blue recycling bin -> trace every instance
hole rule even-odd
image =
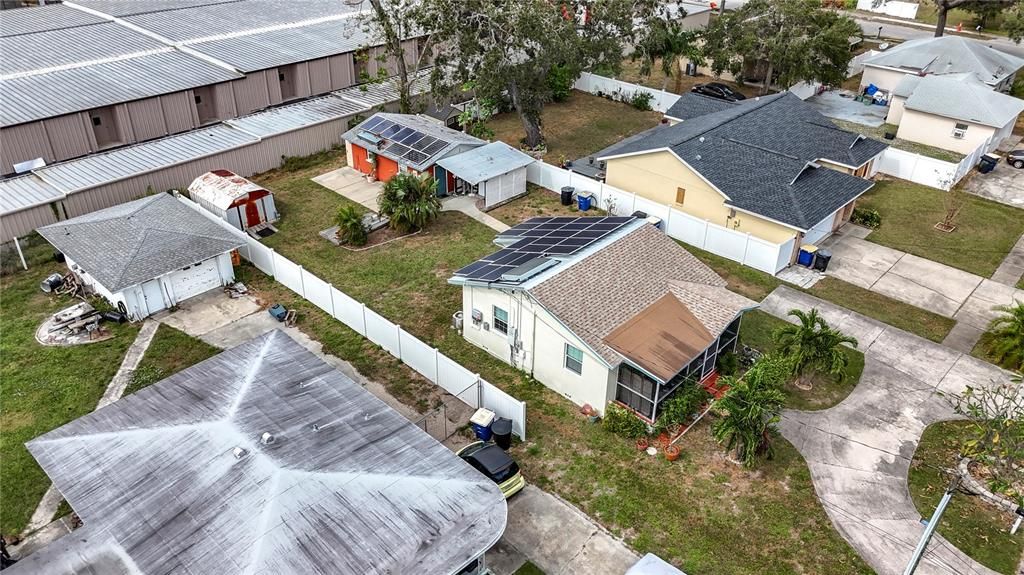
[[[802,245],[798,255],[797,262],[798,264],[809,268],[813,266],[817,249],[817,247],[813,245]]]
[[[592,195],[585,193],[577,194],[578,209],[581,211],[587,211],[590,209],[592,201]]]
[[[485,408],[479,408],[470,419],[470,425],[473,430],[476,437],[482,441],[490,441],[492,434],[491,425],[495,418],[495,413]]]

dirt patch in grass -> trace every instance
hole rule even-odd
[[[801,389],[795,385],[793,380],[788,381],[783,390],[786,396],[786,406],[793,409],[806,410],[816,410],[825,409],[838,404],[850,394],[858,383],[864,368],[864,355],[860,351],[844,346],[843,350],[849,361],[842,379],[820,374],[814,374],[806,379],[812,388],[808,390]],[[741,324],[740,339],[741,343],[764,353],[775,351],[778,347],[773,334],[781,327],[788,325],[785,321],[758,310],[744,314]]]
[[[597,96],[574,90],[566,102],[546,104],[542,116],[542,127],[548,150],[543,161],[557,165],[564,159],[574,160],[603,149],[629,136],[657,125],[663,115],[653,111],[642,111],[624,103],[611,101]],[[519,117],[514,113],[503,113],[494,117],[487,125],[495,132],[495,138],[518,148],[525,135]]]
[[[534,217],[570,216],[577,217],[607,215],[604,210],[593,207],[589,210],[584,212],[579,210],[575,202],[568,206],[562,206],[559,193],[533,184],[528,184],[528,194],[487,212],[492,216],[506,224],[512,226]]]
[[[953,497],[938,527],[938,533],[959,549],[987,567],[1007,575],[1014,574],[1024,554],[1024,531],[1020,531],[1013,537],[1008,532],[1014,520],[1013,514],[1000,511],[974,496],[958,491]],[[908,478],[908,485],[915,504],[922,517],[930,517],[950,481],[950,476],[941,470],[956,467],[963,442],[970,437],[969,422],[943,422],[929,426],[925,431],[914,455]]]
[[[112,339],[83,346],[43,347],[34,340],[35,329],[48,315],[77,301],[64,297],[52,297],[39,291],[39,282],[53,272],[67,273],[64,264],[33,257],[36,264],[28,270],[0,277],[0,359],[0,393],[3,415],[0,431],[0,532],[6,535],[18,534],[23,529],[50,482],[25,447],[24,443],[93,410],[137,333],[138,325],[104,324],[115,335]],[[41,247],[40,251],[53,252],[49,248]]]
[[[758,86],[740,85],[735,82],[716,78],[706,75],[691,76],[687,75],[668,77],[663,73],[661,59],[656,60],[650,75],[642,75],[640,69],[640,62],[634,62],[628,59],[623,62],[620,73],[616,75],[616,79],[678,94],[689,92],[695,85],[715,82],[724,84],[748,97],[758,96],[762,90]]]
[[[963,207],[956,219],[957,230],[952,233],[945,233],[934,229],[934,224],[942,220],[946,211],[947,192],[901,180],[889,179],[876,183],[875,187],[857,201],[859,207],[878,210],[882,217],[881,227],[867,236],[868,240],[985,277],[991,276],[1024,231],[1024,210],[966,194]]]

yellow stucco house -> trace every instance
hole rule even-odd
[[[794,95],[787,92],[735,103],[712,101],[695,94],[684,95],[666,114],[670,122],[611,146],[595,156],[604,163],[605,183],[695,217],[777,245],[794,240],[794,255],[801,244],[818,242],[849,220],[856,199],[874,184],[866,178],[874,173],[873,164],[888,145],[842,130]]]

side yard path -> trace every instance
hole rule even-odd
[[[61,493],[51,484],[32,515],[23,533],[27,536],[13,551],[17,555],[26,555],[56,539],[65,533],[66,525],[59,520],[53,521],[63,499]],[[133,372],[138,366],[156,333],[159,323],[152,321],[144,322],[135,339],[127,351],[118,370],[110,382],[95,409],[100,409],[120,399],[131,380]]]
[[[1018,240],[1010,252],[991,277],[992,281],[1011,286],[1016,285],[1024,276],[1024,234]]]
[[[761,310],[784,319],[788,310],[817,308],[829,324],[858,339],[858,348],[865,353],[865,368],[860,383],[846,399],[831,409],[812,412],[787,410],[780,425],[782,433],[807,460],[817,495],[836,528],[873,568],[882,575],[902,573],[924,528],[908,488],[907,478],[913,456],[924,429],[933,423],[954,418],[954,412],[939,393],[961,393],[966,385],[980,385],[1009,378],[1009,373],[971,357],[790,288],[778,287],[762,303]],[[965,574],[994,574],[937,535],[930,544],[918,573]]]

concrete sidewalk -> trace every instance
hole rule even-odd
[[[449,196],[443,199],[441,211],[458,211],[486,225],[499,233],[508,230],[509,226],[493,217],[480,210],[477,206],[478,196],[470,195],[463,196]]]
[[[865,353],[865,370],[852,394],[832,409],[812,412],[785,410],[780,431],[806,458],[817,494],[837,530],[880,575],[901,574],[923,531],[922,518],[910,496],[906,481],[911,461],[924,429],[930,424],[956,418],[951,406],[940,394],[960,394],[967,385],[979,386],[1005,381],[1012,375],[987,363],[790,288],[780,286],[763,301],[760,309],[788,321],[788,310],[817,308],[829,324],[858,339],[858,348]],[[917,573],[953,574],[994,574],[958,550],[940,536],[934,538]]]
[[[1024,235],[1022,235],[1011,250],[1011,251],[990,278],[995,282],[1010,286],[1015,286],[1018,281],[1024,276]],[[1021,216],[1024,217],[1024,211]]]
[[[528,485],[508,501],[508,517],[506,530],[498,544],[487,553],[486,562],[495,575],[511,575],[528,560],[549,575],[622,575],[640,558],[621,541],[611,535],[582,512],[567,502],[532,485]]]

